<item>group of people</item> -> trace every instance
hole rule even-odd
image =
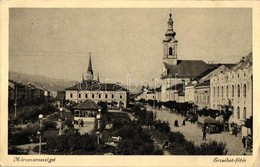
[[[83,127],[84,126],[84,122],[83,119],[79,119],[76,121],[74,121],[74,124],[76,124],[80,127]]]
[[[179,125],[177,118],[174,122],[174,126],[176,127],[180,126]],[[186,126],[186,123],[185,118],[182,123],[182,126]]]

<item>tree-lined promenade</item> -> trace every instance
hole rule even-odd
[[[170,128],[171,126],[171,131],[175,132],[179,132],[183,134],[187,140],[193,141],[195,143],[194,144],[198,145],[205,142],[216,141],[220,142],[224,142],[226,143],[227,153],[229,155],[242,155],[246,153],[247,154],[253,154],[250,152],[246,152],[246,150],[243,146],[241,135],[239,132],[237,136],[233,135],[232,135],[228,132],[215,133],[211,134],[207,134],[206,139],[207,140],[202,140],[203,136],[202,129],[197,126],[197,124],[189,123],[191,122],[186,121],[185,126],[182,126],[182,123],[185,118],[186,117],[181,116],[181,114],[172,113],[168,110],[159,110],[158,108],[154,108],[149,105],[146,105],[147,109],[152,111],[157,114],[156,115],[157,119],[169,122]],[[174,126],[174,120],[178,120],[179,124],[179,127]]]
[[[31,110],[29,115],[36,115],[44,110],[44,115],[43,126],[41,130],[42,140],[47,143],[42,146],[41,154],[58,154],[62,155],[67,154],[105,154],[128,155],[160,155],[164,154],[181,155],[188,155],[192,154],[197,155],[221,155],[226,154],[225,143],[212,141],[212,142],[198,144],[193,142],[183,134],[174,130],[175,129],[172,125],[172,121],[165,119],[158,114],[155,114],[151,111],[141,104],[134,104],[122,111],[118,110],[116,112],[110,111],[107,108],[103,103],[101,112],[102,114],[100,122],[95,121],[94,130],[89,133],[84,134],[78,133],[81,126],[71,124],[73,120],[73,112],[69,110],[72,106],[63,109],[68,112],[64,112],[63,118],[64,126],[67,128],[61,133],[59,132],[59,128],[57,120],[60,119],[59,108],[51,103],[46,103],[37,110]],[[36,116],[25,117],[27,120],[22,129],[16,126],[13,127],[10,123],[9,134],[9,154],[23,154],[39,152],[39,147],[29,148],[33,151],[28,150],[26,151],[21,150],[23,144],[29,145],[31,142],[34,147],[35,143],[39,142],[39,136],[37,136],[39,129],[39,122]],[[97,131],[102,134],[97,137]],[[23,113],[18,115],[22,117]],[[114,141],[116,137],[118,140]]]

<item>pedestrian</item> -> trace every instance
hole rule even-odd
[[[235,125],[234,130],[234,134],[236,138],[237,136],[237,127]]]
[[[252,139],[251,135],[248,135],[247,140],[246,144],[247,142],[247,146],[246,151],[250,151],[251,153],[252,149],[252,146],[253,142],[252,144]]]
[[[81,118],[80,123],[81,127],[83,127],[84,123],[82,119]]]
[[[182,125],[183,126],[187,125],[186,124],[185,120],[184,118]]]
[[[203,136],[202,140],[206,140],[206,131],[205,126],[203,129],[202,127]]]
[[[178,120],[176,119],[174,123],[175,127],[178,127]]]
[[[243,147],[246,148],[246,139],[244,135],[242,138]]]

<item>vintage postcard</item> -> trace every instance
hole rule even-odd
[[[2,166],[259,166],[259,122],[257,98],[259,90],[257,73],[259,69],[259,31],[260,3],[255,1],[241,2],[229,1],[183,1],[89,1],[3,1],[1,5],[1,135],[1,157],[0,161]]]

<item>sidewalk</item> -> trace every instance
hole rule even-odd
[[[181,124],[184,119],[185,118],[180,115],[178,115],[174,113],[171,113],[168,111],[163,110],[163,111],[146,106],[148,110],[154,111],[155,113],[155,110],[157,115],[156,119],[159,119],[164,121],[168,121],[171,128],[171,131],[176,132],[178,131],[182,133],[188,141],[189,140],[194,141],[194,144],[198,145],[202,143],[212,141],[214,140],[219,142],[221,141],[226,143],[226,147],[228,150],[227,155],[243,155],[244,153],[247,155],[252,155],[252,153],[250,152],[246,152],[244,147],[243,149],[243,147],[241,137],[241,133],[239,133],[236,137],[228,132],[224,132],[212,134],[207,134],[206,138],[208,139],[206,141],[202,139],[202,130],[195,124],[191,124],[190,122],[186,121],[186,126],[181,126]],[[179,123],[179,127],[174,127],[174,121],[177,119]]]

